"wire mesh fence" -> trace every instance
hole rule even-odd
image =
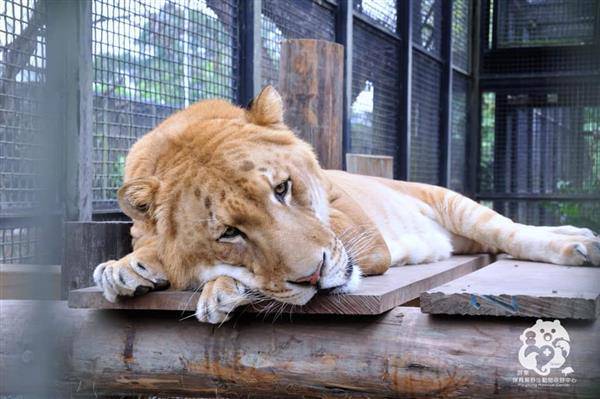
[[[317,3],[311,0],[298,0],[291,2],[272,0],[262,0],[261,34],[261,56],[263,85],[271,84],[277,87],[279,79],[279,67],[281,51],[281,42],[286,39],[293,39],[302,38],[335,41],[335,19],[334,8],[322,2]]]
[[[441,52],[442,32],[441,28],[442,18],[442,0],[413,0],[412,32],[413,38],[413,45],[417,46],[430,53],[436,56],[440,56]]]
[[[510,0],[502,1],[482,0],[482,70],[471,71],[472,57],[479,53],[472,43],[474,0],[452,0],[451,41],[452,66],[449,188],[466,192],[468,151],[470,100],[473,77],[504,79],[499,86],[488,85],[482,97],[481,139],[478,196],[500,211],[522,221],[537,223],[572,223],[593,226],[600,214],[596,204],[600,172],[598,79],[600,68],[598,52],[598,0]],[[133,143],[170,114],[202,98],[219,97],[237,101],[240,84],[240,36],[245,34],[239,8],[242,0],[91,0],[93,99],[93,169],[92,194],[94,211],[117,211],[116,190],[122,184],[125,156]],[[408,173],[411,180],[437,184],[441,183],[441,126],[446,115],[444,93],[447,41],[442,36],[443,14],[448,11],[443,0],[412,0],[412,80],[411,115],[403,115],[401,106],[403,50],[399,21],[403,19],[399,0],[353,0],[353,67],[350,118],[350,152],[394,156],[396,164],[399,160],[399,131],[403,118],[410,118]],[[34,261],[38,245],[40,227],[18,218],[32,213],[37,206],[39,186],[38,162],[44,153],[35,140],[42,134],[42,100],[46,77],[46,34],[44,0],[6,0],[0,4],[0,197],[0,262]],[[324,0],[262,0],[260,48],[262,83],[277,85],[279,78],[280,42],[288,38],[309,38],[336,41],[337,2]],[[550,78],[541,83],[523,85],[520,78],[535,78],[538,74],[575,78],[560,85]],[[574,83],[585,74],[588,84]]]
[[[453,0],[452,9],[452,61],[454,66],[458,67],[467,73],[470,72],[471,50],[471,31],[472,27],[471,18],[472,3],[471,0]]]
[[[592,42],[594,37],[595,21],[597,6],[597,0],[579,0],[575,1],[553,0],[539,1],[505,0],[497,2],[498,10],[496,41],[497,47],[504,48],[543,46],[572,45],[588,44]]]
[[[521,222],[540,224],[576,224],[596,229],[600,227],[600,76],[600,60],[596,32],[600,10],[600,3],[596,0],[571,1],[551,0],[530,2],[512,1],[488,2],[484,10],[484,49],[482,83],[491,78],[490,88],[482,94],[481,138],[478,197],[487,200],[498,211]],[[523,76],[553,76],[544,82],[523,84]]]
[[[355,21],[353,40],[354,45],[353,64],[350,153],[397,156],[399,110],[400,110],[398,93],[400,89],[400,77],[398,73],[400,58],[399,42],[381,33],[359,21]]]
[[[466,192],[467,170],[467,137],[469,133],[468,116],[468,105],[469,79],[459,73],[454,72],[452,84],[451,119],[450,154],[449,188],[459,192]]]
[[[526,216],[544,223],[555,223],[561,215],[561,223],[578,224],[599,228],[600,214],[600,96],[600,84],[588,86],[566,86],[520,89],[505,89],[484,93],[482,135],[482,152],[480,170],[480,197],[485,198],[499,198],[493,205],[509,216],[519,219]],[[543,197],[564,198],[564,202],[525,201]],[[595,196],[596,204],[572,202],[586,197]]]
[[[440,64],[418,51],[413,56],[412,84],[410,148],[410,168],[409,175],[411,180],[432,184],[440,184],[439,168],[441,150],[440,145],[440,101],[441,77],[442,73]]]
[[[574,76],[586,73],[598,74],[600,70],[598,58],[597,20],[600,6],[597,0],[568,1],[564,0],[548,0],[531,2],[519,1],[496,1],[488,0],[484,3],[482,19],[482,48],[484,49],[482,70],[483,74],[514,74],[519,73],[525,76],[535,76],[541,74],[569,75]]]
[[[39,136],[44,133],[42,129],[43,107],[42,98],[44,83],[46,78],[45,29],[45,14],[42,1],[26,0],[18,2],[0,2],[0,218],[4,220],[11,217],[31,214],[39,205],[40,176],[39,169],[43,150],[39,146]],[[38,230],[33,226],[18,222],[0,224],[0,263],[13,263],[32,262],[37,255],[36,243],[39,239]]]
[[[36,226],[29,226],[17,223],[11,227],[7,227],[0,229],[0,263],[21,263],[34,264],[40,262],[40,237],[42,236],[40,227]]]
[[[121,185],[126,153],[135,140],[147,132],[168,115],[200,99],[216,97],[237,100],[238,53],[237,4],[236,0],[202,1],[94,0],[93,5],[94,132],[94,167],[93,196],[95,209],[115,209],[116,189]]]
[[[354,0],[353,3],[354,9],[371,22],[387,29],[393,32],[397,32],[397,20],[398,0]]]
[[[0,192],[0,214],[20,213],[35,207],[38,200],[36,194],[39,184],[37,180],[36,163],[41,155],[37,139],[41,133],[42,103],[42,92],[45,79],[45,49],[44,14],[41,2],[27,1],[18,3],[5,2],[0,5],[3,9],[0,18],[0,102],[0,177],[2,190]]]

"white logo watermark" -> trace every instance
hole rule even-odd
[[[518,370],[517,377],[513,377],[513,382],[521,385],[532,386],[567,386],[576,382],[575,378],[569,376],[574,373],[573,368],[567,365],[567,359],[570,353],[571,343],[567,330],[561,325],[559,320],[545,321],[538,319],[534,325],[525,329],[519,338],[522,343],[518,353],[518,361],[525,370]]]

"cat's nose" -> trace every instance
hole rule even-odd
[[[326,256],[324,252],[323,254],[323,258],[319,265],[317,267],[315,271],[315,272],[308,276],[306,276],[294,281],[296,283],[308,283],[311,285],[317,285],[320,279],[322,270],[325,262],[325,258]]]

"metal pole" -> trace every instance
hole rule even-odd
[[[482,0],[473,0],[471,23],[472,28],[471,33],[471,45],[470,49],[471,59],[471,70],[470,68],[471,80],[468,102],[468,124],[467,147],[467,160],[466,164],[467,184],[465,188],[466,194],[472,198],[475,198],[478,190],[478,178],[480,166],[481,121],[481,103],[480,76],[480,66],[482,49],[481,46],[485,42],[482,37],[485,31],[482,27]]]
[[[240,32],[240,70],[239,93],[239,102],[244,105],[248,104],[254,97],[258,95],[262,87],[261,66],[261,51],[262,47],[261,32],[261,18],[262,0],[239,0]]]
[[[342,161],[343,169],[346,170],[346,154],[351,150],[351,125],[350,121],[352,101],[352,68],[353,46],[353,9],[351,0],[340,0],[336,13],[336,42],[344,46],[344,74],[343,97],[342,145]]]
[[[452,13],[453,1],[444,1],[442,4],[442,46],[441,50],[443,62],[442,67],[442,76],[440,96],[440,108],[441,112],[440,117],[440,153],[439,172],[440,186],[449,187],[451,172],[451,145],[452,123],[452,82],[453,78],[452,61]]]
[[[413,1],[408,0],[398,2],[398,31],[402,39],[401,47],[400,82],[400,114],[399,145],[397,159],[395,163],[395,177],[399,179],[406,180],[410,179],[410,146],[411,124],[412,71],[412,58],[413,54],[412,43],[412,23]]]

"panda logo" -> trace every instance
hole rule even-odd
[[[534,371],[539,375],[544,376],[549,375],[552,369],[556,369],[563,366],[570,352],[570,338],[568,333],[558,319],[551,322],[538,319],[534,325],[524,330],[520,338],[522,345],[518,354],[520,364],[526,369]],[[562,374],[572,373],[573,369],[569,367],[564,369]]]

